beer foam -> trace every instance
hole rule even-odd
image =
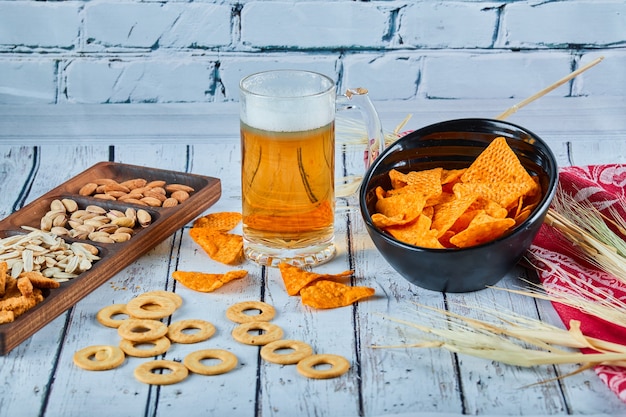
[[[263,130],[279,132],[290,132],[312,130],[329,124],[334,120],[335,110],[335,99],[332,93],[302,98],[285,97],[275,98],[249,96],[242,102],[243,110],[241,114],[242,122],[251,127]]]

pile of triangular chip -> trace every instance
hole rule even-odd
[[[412,245],[430,248],[463,248],[478,245],[498,238],[526,219],[541,199],[541,188],[536,178],[528,173],[503,137],[498,137],[486,148],[468,168],[452,170],[440,168],[404,173],[394,170],[390,171],[391,189],[385,190],[381,187],[376,188],[376,212],[372,216],[373,223],[399,240]]]

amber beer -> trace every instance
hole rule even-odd
[[[242,162],[242,201],[244,248],[247,257],[259,263],[274,266],[283,260],[295,264],[316,264],[330,259],[334,253],[334,167],[335,145],[334,118],[334,83],[325,77],[318,74],[299,71],[287,72],[274,75],[267,85],[258,80],[249,89],[261,89],[255,93],[248,91],[244,79],[242,83],[241,138]],[[313,87],[308,77],[321,77]],[[278,86],[268,87],[274,80]],[[312,88],[323,89],[320,93]],[[306,80],[298,79],[304,75]]]
[[[242,125],[243,172],[242,177],[244,227],[248,238],[273,246],[284,246],[290,248],[302,248],[318,242],[332,240],[333,235],[334,179],[334,134],[333,123],[310,131],[294,132],[271,132],[252,128],[246,125]]]

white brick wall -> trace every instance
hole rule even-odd
[[[597,95],[626,95],[626,0],[498,1],[463,0],[383,1],[316,0],[312,1],[256,0],[154,0],[101,0],[42,2],[31,0],[0,0],[0,103],[52,103],[197,102],[238,100],[238,79],[249,73],[270,68],[304,68],[323,72],[337,79],[341,89],[351,86],[367,86],[373,99],[524,98],[602,54],[604,62],[551,94],[562,96]]]

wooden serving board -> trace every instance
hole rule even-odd
[[[221,197],[221,182],[217,178],[111,162],[102,162],[95,165],[50,191],[0,222],[0,233],[3,237],[18,233],[29,233],[21,226],[40,227],[40,220],[50,209],[50,203],[56,199],[70,198],[76,201],[81,209],[92,203],[107,209],[124,210],[129,207],[146,209],[152,216],[152,223],[144,229],[137,225],[136,232],[129,241],[121,243],[97,243],[85,240],[99,249],[101,259],[95,262],[92,267],[75,278],[61,284],[61,288],[46,290],[44,301],[17,318],[13,323],[0,324],[0,356],[7,353],[101,285],[114,275],[198,216],[215,203]],[[149,207],[127,203],[80,196],[78,192],[83,185],[99,178],[110,178],[120,182],[131,179],[162,180],[169,184],[182,184],[191,186],[194,190],[186,201],[174,207]],[[63,237],[69,243],[79,240]]]

